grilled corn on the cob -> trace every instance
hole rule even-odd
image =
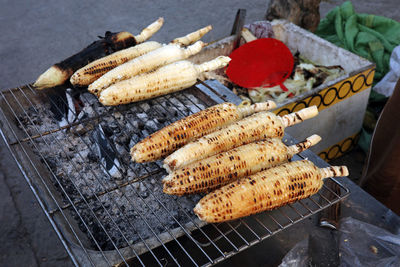
[[[33,85],[37,89],[41,89],[48,88],[60,85],[67,81],[75,71],[87,65],[88,63],[108,55],[112,53],[135,45],[141,43],[149,38],[163,26],[163,18],[159,18],[159,19],[145,28],[139,35],[135,36],[128,32],[122,32],[116,33],[106,32],[105,37],[100,40],[94,42],[78,53],[54,65],[42,74],[41,74]]]
[[[321,140],[320,136],[314,135],[302,142],[288,147],[282,142],[280,138],[271,138],[267,140],[251,143],[210,157],[200,161],[195,162],[173,172],[163,179],[164,193],[176,195],[180,195],[206,192],[231,182],[239,178],[250,175],[269,168],[288,162],[294,155],[307,149]]]
[[[310,161],[304,160],[284,164],[258,173],[248,177],[239,179],[216,190],[202,198],[193,210],[201,220],[214,223],[232,220],[282,206],[310,196],[318,192],[321,188],[323,184],[323,179],[328,177],[347,176],[349,172],[345,166],[336,167],[331,167],[320,169]]]
[[[163,45],[154,41],[149,41],[114,53],[108,56],[98,59],[78,70],[71,76],[70,81],[74,86],[86,86],[92,83],[100,77],[109,71],[122,64],[142,55],[159,48]]]
[[[201,111],[175,122],[169,125],[147,137],[132,147],[131,152],[132,160],[138,162],[144,162],[153,161],[169,154],[185,144],[211,132],[219,129],[229,124],[253,113],[272,109],[276,107],[276,104],[272,101],[266,101],[268,102],[259,103],[249,106],[239,107],[231,103],[224,103],[216,105]]]
[[[188,61],[181,61],[172,63],[154,71],[154,72],[136,76],[132,78],[113,85],[102,91],[99,98],[100,102],[104,105],[116,105],[129,103],[143,100],[181,90],[189,87],[195,84],[199,75],[203,72],[217,69],[226,66],[230,60],[230,58],[225,56],[221,56],[199,65],[195,65]]]
[[[88,89],[91,93],[99,95],[100,92],[114,83],[134,77],[134,76],[148,72],[157,68],[179,60],[185,59],[199,52],[206,45],[201,41],[199,41],[194,44],[186,48],[182,48],[176,44],[169,44],[145,54],[121,65],[108,72],[91,84],[89,85]]]
[[[179,168],[196,161],[239,146],[267,138],[274,137],[278,137],[282,138],[284,134],[284,128],[296,124],[313,117],[318,114],[317,106],[313,106],[281,117],[269,112],[260,112],[236,122],[224,128],[209,134],[195,141],[184,146],[165,158],[164,163],[164,168],[169,171]]]
[[[102,90],[115,83],[122,80],[128,79],[136,75],[150,71],[173,62],[185,59],[199,52],[206,44],[202,42],[198,41],[203,35],[212,29],[211,25],[179,38],[175,39],[169,44],[154,50],[121,65],[110,71],[89,85],[88,89],[91,93],[99,95]],[[185,49],[180,47],[191,43],[195,43]]]
[[[135,58],[162,47],[163,45],[157,42],[145,42],[134,47],[128,48],[114,53],[108,56],[99,59],[89,64],[78,70],[71,76],[70,81],[72,85],[79,86],[86,86],[92,83],[106,73],[111,70]],[[211,25],[206,27],[182,37],[175,39],[170,43],[175,43],[179,45],[185,46],[199,40],[202,36],[212,29]],[[155,28],[150,26],[147,28]]]

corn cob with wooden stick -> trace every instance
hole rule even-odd
[[[137,75],[151,71],[170,63],[185,59],[199,52],[206,44],[198,40],[207,32],[212,29],[211,25],[206,27],[179,39],[182,39],[172,43],[161,47],[135,58],[117,67],[106,73],[91,84],[88,87],[89,92],[98,95],[103,90],[116,82],[128,79]],[[194,42],[192,41],[198,41],[185,49],[181,47],[186,44]]]
[[[145,162],[154,161],[164,156],[169,154],[185,144],[209,133],[219,129],[233,122],[257,112],[273,109],[277,105],[272,101],[268,101],[261,103],[257,103],[253,105],[239,107],[231,103],[224,103],[213,106],[177,121],[169,125],[147,137],[131,148],[131,152],[132,160],[136,162]]]
[[[186,145],[165,158],[163,166],[168,172],[202,159],[231,149],[242,145],[272,137],[283,137],[285,128],[299,123],[307,119],[314,117],[318,114],[318,110],[316,106],[312,106],[290,114],[285,115],[281,117],[269,112],[260,112],[236,122]]]
[[[323,184],[323,179],[330,177],[348,176],[348,170],[346,166],[336,166],[319,169],[310,161],[304,160],[302,161],[296,161],[284,164],[235,181],[216,190],[202,198],[195,207],[194,211],[200,219],[212,223],[222,222],[236,219],[279,207],[308,197],[318,192],[321,188]]]
[[[60,62],[55,64],[42,74],[41,74],[33,85],[37,89],[41,89],[53,87],[63,84],[69,79],[74,72],[83,67],[89,63],[106,56],[112,53],[141,43],[148,39],[162,27],[164,21],[163,18],[160,18],[148,26],[138,35],[134,36],[128,32],[120,32],[116,33],[106,32],[105,37],[100,40],[94,42],[76,54]]]
[[[197,65],[194,64],[188,61],[183,61],[175,62],[160,68],[150,73],[139,75],[127,80],[122,81],[111,86],[101,92],[99,99],[103,105],[115,105],[131,103],[178,91],[189,87],[193,85],[197,82],[197,79],[202,72],[214,70],[226,66],[229,62],[231,58],[224,56],[220,56],[210,61]]]
[[[89,64],[78,70],[71,76],[70,81],[72,85],[79,86],[85,86],[89,85],[106,73],[120,65],[121,65],[133,59],[141,56],[147,53],[162,47],[162,44],[154,41],[148,41],[135,46],[114,53],[108,56],[99,59]],[[205,34],[212,29],[211,25],[206,27],[182,37],[174,39],[171,43],[175,43],[184,46],[193,43],[198,40]]]
[[[171,173],[163,179],[163,192],[169,194],[180,195],[207,192],[238,179],[270,168],[287,162],[296,154],[302,152],[320,141],[321,137],[317,135],[312,135],[304,141],[291,146],[286,146],[280,138],[272,138],[262,141],[252,143],[242,146],[233,149],[190,164]]]

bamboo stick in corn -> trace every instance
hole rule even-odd
[[[175,39],[171,44],[163,46],[135,58],[109,71],[89,85],[88,90],[92,93],[98,95],[103,90],[116,82],[131,78],[136,75],[148,72],[173,62],[186,59],[191,56],[198,53],[206,44],[198,40],[206,33],[212,29],[212,26],[208,26],[192,33],[188,34],[187,36]],[[198,41],[185,49],[180,46],[192,43],[195,41]]]
[[[154,41],[149,41],[137,45],[114,53],[108,56],[99,59],[92,62],[78,70],[70,77],[70,83],[76,86],[86,86],[92,83],[109,71],[133,59],[141,56],[147,53],[162,47],[162,44]],[[212,29],[211,25],[207,26],[183,37],[177,38],[170,42],[183,46],[191,44],[198,40],[205,34]],[[151,27],[151,25],[146,29],[153,29],[151,30],[141,32],[143,33],[155,32],[155,26],[161,27],[161,22]],[[148,35],[141,34],[143,41]]]
[[[285,115],[281,117],[269,112],[260,112],[231,124],[224,128],[204,136],[199,139],[184,146],[165,158],[163,166],[168,172],[202,159],[231,149],[242,145],[272,137],[283,137],[285,128],[296,124],[316,116],[318,114],[318,110],[316,106],[312,106],[290,114]]]
[[[199,76],[202,72],[214,70],[226,66],[229,62],[231,58],[224,56],[220,56],[210,61],[197,65],[194,64],[188,61],[183,61],[175,62],[160,68],[150,73],[139,75],[127,80],[115,84],[102,91],[99,98],[100,102],[104,105],[115,105],[131,103],[178,91],[189,87],[195,84]]]
[[[323,184],[323,179],[330,177],[348,176],[348,169],[344,166],[337,166],[319,169],[310,161],[304,160],[302,161],[296,161],[284,164],[235,181],[220,188],[202,198],[195,207],[194,211],[200,219],[212,223],[227,221],[236,219],[279,207],[308,197],[318,192],[321,188]]]
[[[163,179],[163,191],[168,194],[179,195],[207,192],[238,179],[267,169],[288,162],[294,155],[303,151],[314,145],[320,141],[321,137],[317,135],[313,135],[302,142],[291,146],[286,146],[280,138],[271,138],[264,141],[260,141],[241,146],[233,149],[190,164],[171,173]]]
[[[248,106],[239,107],[231,103],[224,103],[213,106],[177,121],[169,125],[147,137],[131,148],[131,152],[132,160],[136,162],[145,162],[154,161],[164,156],[169,154],[187,143],[216,130],[217,130],[233,122],[257,112],[265,111],[275,108],[276,104],[272,101],[265,101],[267,102],[253,104]]]
[[[111,33],[107,32],[104,38],[94,42],[84,49],[76,54],[60,62],[55,64],[39,76],[33,86],[37,89],[41,89],[53,87],[63,84],[69,79],[74,72],[88,64],[88,63],[108,55],[113,52],[139,44],[150,38],[153,34],[159,30],[163,24],[163,18],[160,18],[142,30],[140,34],[135,36],[128,32]]]

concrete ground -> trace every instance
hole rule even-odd
[[[1,0],[0,19],[0,89],[6,89],[33,82],[37,76],[54,63],[80,50],[108,30],[113,31],[126,30],[137,34],[143,26],[148,24],[160,16],[165,17],[165,24],[159,33],[154,36],[153,40],[165,42],[211,23],[214,28],[203,40],[208,41],[216,40],[229,34],[237,8],[247,8],[247,21],[262,20],[269,0],[243,1],[239,0],[201,1],[182,1],[164,0],[142,1],[135,0],[129,1],[46,1],[18,1]],[[0,149],[0,266],[68,266],[72,265],[64,249],[40,208],[7,149],[1,139]],[[353,1],[356,11],[381,15],[400,20],[397,0],[358,0]],[[323,16],[332,8],[344,1],[329,0],[321,2],[321,15]]]

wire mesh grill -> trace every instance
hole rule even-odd
[[[349,191],[334,179],[328,179],[323,188],[316,195],[270,212],[266,212],[231,222],[218,224],[206,224],[198,220],[187,206],[194,206],[199,197],[189,198],[181,198],[157,194],[157,190],[161,188],[160,181],[164,174],[160,162],[138,165],[128,161],[130,145],[127,141],[117,149],[112,147],[121,163],[117,170],[124,179],[115,179],[101,161],[95,162],[103,172],[81,163],[87,161],[88,154],[82,153],[88,149],[90,154],[94,150],[88,134],[77,131],[71,134],[76,127],[83,126],[90,129],[98,124],[113,125],[110,131],[119,131],[121,138],[132,140],[129,132],[123,131],[128,127],[134,129],[140,126],[127,119],[129,113],[144,125],[154,117],[161,116],[166,120],[156,122],[158,128],[168,124],[177,119],[198,111],[215,103],[194,87],[178,93],[131,105],[107,108],[94,108],[76,121],[60,127],[53,122],[43,123],[49,102],[56,101],[45,93],[32,89],[30,85],[0,92],[1,134],[23,174],[75,265],[109,266],[114,265],[167,265],[165,264],[204,266],[219,262],[253,245],[339,201],[348,195]],[[53,160],[49,155],[56,152],[68,162],[59,168],[55,167]],[[94,106],[90,98],[81,95],[82,106],[88,107]],[[145,130],[137,134],[133,141],[143,138],[149,132]],[[72,173],[83,174],[78,180]],[[68,151],[75,146],[79,147],[77,151]],[[81,115],[87,111],[83,107]],[[142,229],[148,230],[144,235]],[[333,190],[337,186],[341,190]],[[77,112],[69,108],[71,112]]]

